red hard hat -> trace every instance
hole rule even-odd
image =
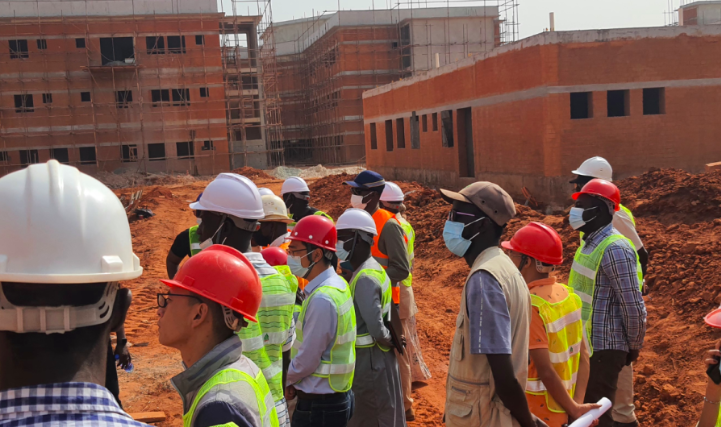
[[[614,203],[614,210],[619,212],[620,206],[620,192],[617,186],[610,182],[602,179],[594,179],[585,184],[581,191],[573,194],[573,200],[577,200],[580,195],[585,194],[602,197]]]
[[[721,307],[714,310],[705,316],[704,320],[707,325],[712,327],[721,329]]]
[[[337,232],[334,223],[321,215],[310,215],[303,218],[297,223],[292,232],[288,240],[293,240],[308,243],[333,252],[336,252]]]
[[[262,250],[261,254],[265,260],[269,265],[274,266],[287,265],[287,258],[288,256],[286,251],[278,247],[269,247]]]
[[[258,274],[248,259],[239,251],[230,247],[216,244],[209,247],[189,259],[180,269],[172,280],[161,280],[166,286],[181,288],[225,306],[243,315],[246,320],[257,322],[255,317],[262,299],[262,288]]]
[[[563,261],[563,247],[561,239],[557,232],[551,227],[545,224],[536,222],[532,222],[517,231],[513,236],[510,241],[505,241],[501,244],[503,248],[524,254],[544,263],[555,265],[560,265]]]

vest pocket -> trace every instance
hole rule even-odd
[[[455,332],[452,347],[452,359],[458,361],[462,361],[464,356],[464,332],[463,328],[464,320],[462,313],[457,317],[457,328]]]
[[[450,427],[477,427],[481,425],[480,412],[480,390],[479,385],[472,385],[461,382],[449,376],[447,379],[447,399],[445,411],[446,425]]]

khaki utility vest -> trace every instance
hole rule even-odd
[[[447,393],[445,413],[446,427],[507,427],[519,425],[496,394],[496,389],[491,370],[486,356],[482,354],[470,354],[470,331],[466,303],[466,290],[464,285],[461,302],[460,312],[457,319],[455,335],[451,349],[447,383]],[[480,270],[490,273],[500,284],[508,305],[511,321],[512,345],[512,362],[516,378],[523,389],[525,390],[528,372],[528,356],[531,303],[531,296],[525,281],[516,267],[499,247],[491,247],[481,253],[472,266],[469,277]]]

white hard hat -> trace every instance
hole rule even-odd
[[[69,166],[62,165],[55,159],[46,163],[33,165],[0,178],[0,265],[0,282],[60,284],[108,283],[99,302],[83,306],[39,307],[17,307],[7,299],[0,284],[0,330],[22,333],[63,333],[78,328],[102,324],[110,320],[118,286],[115,282],[139,277],[143,271],[138,258],[132,251],[132,240],[126,212],[117,196],[99,181]]]
[[[218,212],[233,216],[237,218],[258,220],[264,218],[263,204],[260,195],[256,186],[251,180],[243,176],[232,173],[221,173],[207,186],[198,202],[190,204],[190,208],[194,210]]]
[[[306,182],[302,178],[298,177],[288,177],[284,182],[281,189],[281,196],[287,193],[296,192],[310,192],[309,188]]]
[[[264,213],[265,215],[261,222],[279,222],[290,223],[294,222],[288,217],[287,209],[284,202],[280,197],[273,195],[263,195],[262,198]]]
[[[262,188],[258,188],[258,191],[261,196],[272,195],[274,195],[273,191],[268,188],[264,187],[260,187]]]
[[[612,168],[609,162],[604,157],[595,156],[583,162],[577,170],[572,171],[573,174],[593,177],[603,179],[607,181],[612,181]]]
[[[375,223],[372,216],[366,211],[361,209],[352,208],[348,209],[341,215],[336,223],[336,230],[359,230],[364,231],[372,235],[378,235]]]
[[[380,201],[389,202],[394,203],[403,202],[404,198],[404,194],[398,185],[392,182],[386,181],[384,189],[380,198]]]

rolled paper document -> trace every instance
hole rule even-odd
[[[604,397],[596,403],[601,404],[600,408],[593,409],[583,415],[571,424],[570,423],[569,427],[590,427],[592,423],[612,407],[612,404],[610,400]]]

